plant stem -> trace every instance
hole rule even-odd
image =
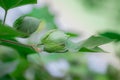
[[[33,49],[37,52],[33,46],[28,45],[17,42],[9,40],[1,39],[0,38],[0,42],[4,43],[5,41],[5,43],[17,45],[27,47]]]
[[[3,21],[3,25],[5,25],[5,23],[8,11],[6,9],[5,11],[4,20]]]

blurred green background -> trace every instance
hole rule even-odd
[[[120,46],[119,41],[117,42],[108,44],[104,46],[100,46],[104,49],[110,53],[96,53],[66,54],[49,54],[47,53],[31,55],[28,56],[28,63],[25,59],[21,59],[17,54],[19,54],[15,50],[5,46],[0,45],[0,80],[16,80],[10,76],[14,75],[17,80],[120,80],[120,67],[119,69],[120,63],[120,49],[119,51]],[[14,21],[19,17],[23,15],[27,15],[35,17],[41,19],[45,20],[47,24],[47,28],[44,30],[49,29],[53,29],[58,27],[63,30],[66,31],[71,31],[79,34],[81,36],[73,41],[77,42],[78,40],[82,40],[94,34],[96,34],[108,32],[114,32],[118,34],[119,36],[120,30],[120,0],[39,0],[37,5],[29,5],[21,7],[15,8],[14,9],[9,11],[6,22],[8,25],[12,26]],[[27,40],[19,39],[20,42],[25,43],[36,43],[36,37],[40,35],[41,34],[35,34],[32,36]],[[0,14],[1,12],[0,18],[3,19],[4,11],[0,7]]]

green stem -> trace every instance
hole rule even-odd
[[[3,21],[3,25],[5,25],[5,23],[8,11],[6,9],[5,11],[4,20]]]
[[[27,45],[17,42],[9,40],[1,39],[0,40],[2,42],[4,42],[9,44],[13,44],[26,47],[33,49],[35,49],[33,46]]]

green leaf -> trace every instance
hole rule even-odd
[[[78,37],[79,35],[75,33],[69,32],[67,32],[65,33],[71,37]]]
[[[28,36],[28,35],[21,32],[17,31],[12,28],[7,26],[2,26],[4,25],[0,24],[0,38],[9,38],[20,37],[24,37]]]
[[[49,7],[47,6],[46,6],[39,8],[35,8],[28,14],[27,15],[29,16],[38,18],[45,21],[46,23],[47,30],[48,29],[57,29],[57,26],[55,22],[55,18],[54,14],[53,14],[49,11]]]
[[[110,39],[106,37],[100,36],[91,36],[91,37],[81,42],[79,42],[80,44],[79,52],[106,52],[97,46],[104,45],[105,44],[113,41],[113,39]]]
[[[84,41],[82,45],[82,47],[90,48],[94,48],[101,45],[108,43],[113,41],[113,40],[106,37],[100,36],[91,36],[91,37]]]
[[[14,80],[10,75],[6,75],[2,77],[0,77],[0,80]]]
[[[106,52],[104,50],[98,47],[96,47],[91,49],[83,47],[78,51],[83,52]]]
[[[69,40],[67,40],[66,45],[68,51],[72,53],[83,52],[105,52],[105,51],[98,47],[98,46],[102,44],[102,43],[97,43],[94,41],[93,42],[93,38],[94,38],[95,38],[95,39],[96,41],[97,39],[97,36],[96,38],[94,37],[93,37],[89,38],[87,40],[79,42],[80,43],[75,43]],[[93,43],[91,45],[89,42],[89,41]],[[100,37],[98,37],[98,39],[100,39]],[[105,43],[103,43],[103,44],[104,44]],[[95,43],[94,43],[94,42],[95,42]]]
[[[13,8],[24,5],[29,4],[33,4],[37,3],[37,0],[0,0],[0,6],[6,10],[6,11],[12,8]]]
[[[25,45],[18,42],[12,41],[13,40],[0,39],[0,45],[2,45],[10,47],[18,51],[21,57],[22,57],[26,58],[28,54],[31,54],[36,53],[35,49],[31,46]]]
[[[25,72],[29,67],[30,66],[29,62],[25,59],[23,59],[21,58],[18,65],[14,71],[14,73],[13,71],[10,75],[16,79],[17,80],[26,80],[25,77]]]
[[[100,35],[104,36],[105,37],[109,37],[107,38],[113,39],[119,41],[120,41],[120,34],[115,32],[111,32],[113,31],[109,32],[110,31],[102,33]]]

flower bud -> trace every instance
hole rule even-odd
[[[50,52],[62,52],[66,51],[65,44],[66,40],[70,37],[63,32],[64,31],[56,30],[50,30],[43,38],[41,41],[44,46],[44,50]]]
[[[40,22],[40,20],[36,18],[32,17],[29,17],[23,16],[19,18],[15,21],[15,22],[13,26],[16,30],[23,32],[27,34],[31,34],[37,30],[39,26]]]

